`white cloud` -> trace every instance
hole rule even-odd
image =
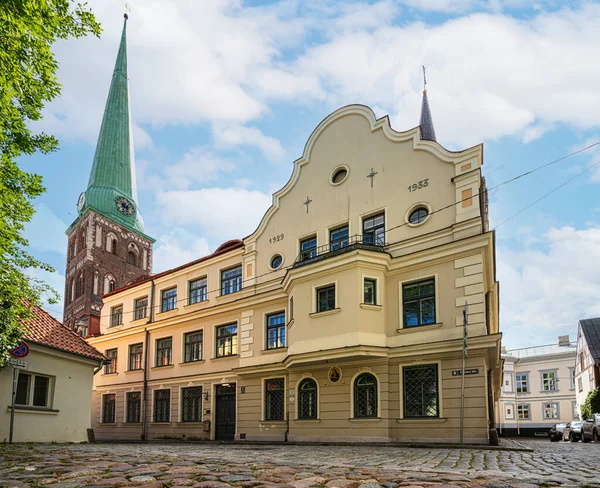
[[[527,248],[520,250],[498,249],[498,278],[500,282],[501,329],[504,333],[504,341],[509,347],[552,343],[556,342],[558,335],[576,333],[578,319],[600,316],[600,275],[593,263],[600,263],[600,228],[594,227],[578,230],[572,227],[550,228],[539,240],[546,248]]]
[[[204,183],[218,179],[219,173],[228,173],[236,169],[233,163],[225,159],[217,157],[207,148],[202,146],[197,146],[191,148],[180,161],[163,169],[163,177],[160,181],[167,185],[169,188],[186,189],[194,183]]]
[[[247,146],[254,146],[261,150],[268,159],[275,162],[281,161],[285,155],[285,151],[281,145],[280,141],[272,137],[266,136],[257,127],[249,127],[237,125],[231,126],[217,126],[213,128],[213,134],[214,142],[219,146],[224,147]]]
[[[68,226],[53,213],[45,204],[42,203],[35,206],[35,214],[30,222],[25,226],[24,235],[29,242],[30,247],[38,251],[44,252],[49,251],[65,255],[67,247],[67,238],[65,231]]]
[[[155,273],[170,269],[210,254],[209,246],[205,238],[197,236],[182,228],[174,228],[167,234],[162,235],[157,241],[154,246],[153,263],[153,272]]]
[[[26,272],[28,275],[35,279],[43,281],[57,292],[58,292],[59,298],[58,302],[52,304],[48,303],[49,294],[44,294],[42,297],[43,308],[56,318],[62,322],[63,314],[64,293],[65,281],[65,276],[57,272],[49,272],[44,270],[29,268]]]
[[[270,195],[241,188],[206,188],[192,191],[170,191],[157,193],[157,203],[160,207],[164,220],[173,225],[186,225],[200,227],[212,241],[224,241],[228,239],[241,239],[254,231],[264,214],[271,205],[272,199]]]

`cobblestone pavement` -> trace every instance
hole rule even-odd
[[[600,444],[551,443],[547,440],[518,441],[534,452],[475,449],[394,447],[390,446],[342,446],[199,444],[28,444],[0,447],[0,486],[20,488],[55,488],[143,486],[147,488],[176,488],[180,487],[207,488],[393,488],[443,487],[530,488],[541,486],[600,486]]]

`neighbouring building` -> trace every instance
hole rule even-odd
[[[425,91],[420,126],[404,132],[392,130],[388,116],[377,119],[370,108],[360,105],[346,105],[325,118],[311,134],[287,184],[273,195],[273,203],[250,236],[222,244],[214,253],[165,272],[143,278],[104,295],[99,335],[87,339],[112,361],[95,377],[92,417],[97,439],[181,438],[283,441],[416,441],[455,442],[459,437],[464,305],[468,303],[468,357],[466,365],[464,438],[467,442],[486,443],[495,424],[494,405],[500,395],[501,367],[494,233],[489,231],[482,145],[459,151],[447,151],[437,142]]]
[[[575,368],[575,378],[578,410],[586,399],[590,391],[600,387],[600,317],[594,318],[580,320],[578,325],[577,344],[577,350]]]
[[[128,80],[127,74],[126,31],[127,15],[125,22],[94,157],[87,190],[80,194],[77,204],[78,216],[67,230],[68,240],[63,320],[64,324],[85,337],[99,333],[100,311],[102,307],[102,295],[151,273],[153,239],[145,234],[143,221],[138,207],[135,174],[135,165],[130,117]]]
[[[575,364],[576,346],[570,342],[568,336],[560,336],[557,344],[503,351],[504,369],[502,391],[497,407],[497,428],[502,436],[547,436],[552,425],[561,422],[568,422],[578,418],[575,390]]]
[[[14,442],[78,442],[87,440],[87,430],[90,426],[90,410],[92,406],[92,387],[94,374],[107,359],[75,333],[59,322],[41,308],[32,307],[33,317],[25,322],[26,333],[24,339],[30,350],[29,354],[20,363],[27,369],[18,369],[17,386],[15,402]],[[0,371],[0,400],[4,408],[0,416],[0,440],[5,442],[9,439],[13,376],[13,367],[7,367]]]

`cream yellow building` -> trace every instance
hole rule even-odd
[[[553,424],[570,422],[578,419],[575,385],[575,367],[576,345],[571,343],[568,336],[560,336],[557,344],[510,350],[503,353],[504,363],[503,383],[501,396],[497,406],[497,426],[500,434],[506,436],[523,436],[546,437]]]
[[[451,153],[436,142],[425,95],[421,126],[401,133],[392,129],[388,116],[377,119],[370,108],[360,105],[344,106],[324,119],[311,134],[287,184],[273,195],[273,202],[253,233],[241,240],[227,242],[210,255],[104,295],[99,335],[87,340],[113,361],[94,380],[92,420],[97,439],[181,438],[288,441],[421,441],[454,442],[459,439],[463,309],[468,302],[468,356],[465,380],[465,442],[487,443],[494,424],[493,406],[500,394],[501,368],[494,235],[488,228],[482,145]]]

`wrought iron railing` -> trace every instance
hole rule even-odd
[[[320,260],[329,257],[357,249],[364,249],[382,252],[385,250],[386,244],[383,240],[372,235],[354,235],[343,239],[338,239],[328,244],[305,250],[300,252],[295,261],[294,266],[299,266]]]

